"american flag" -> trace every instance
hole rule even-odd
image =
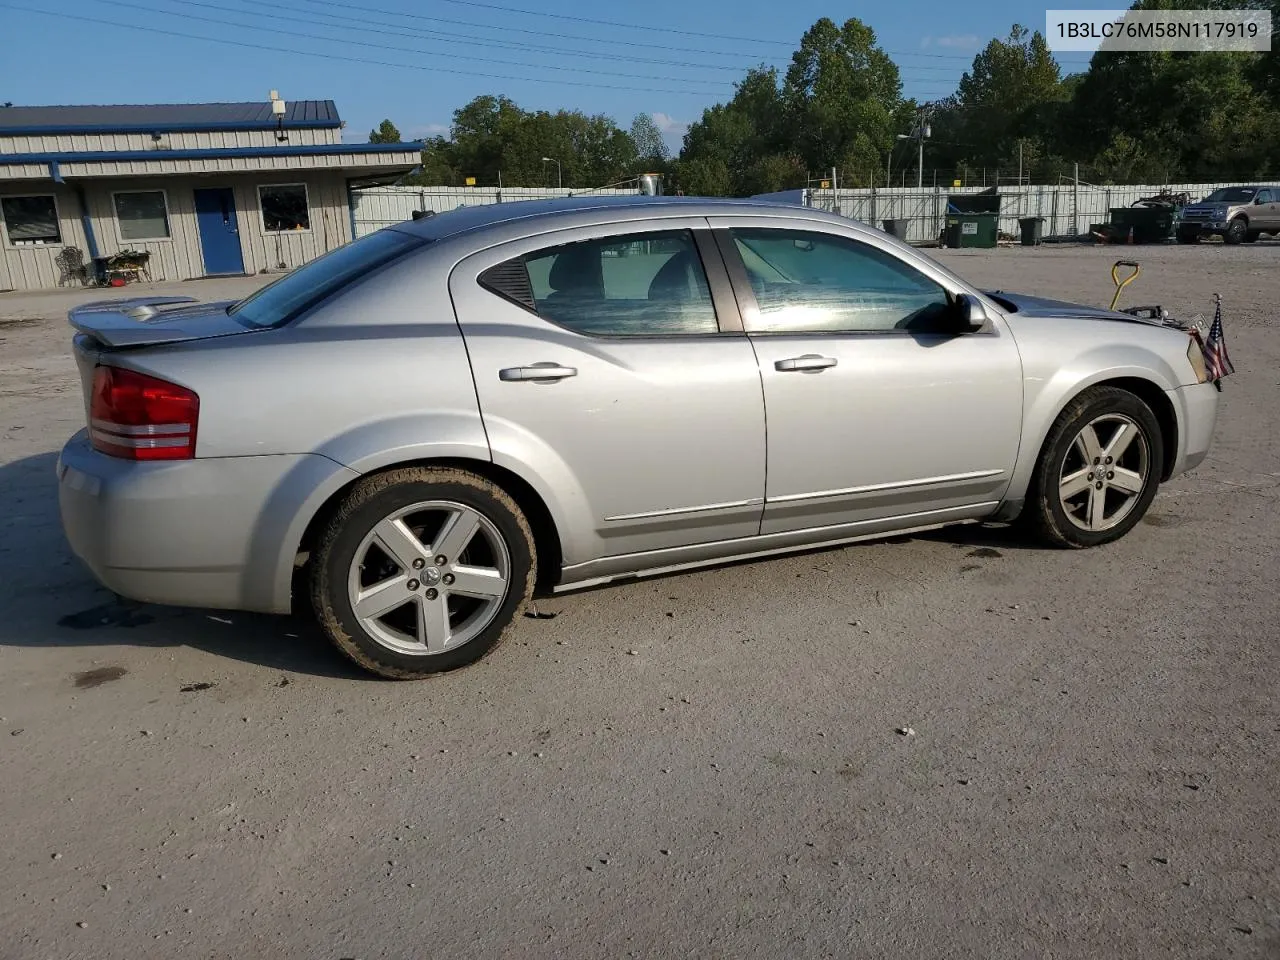
[[[1216,382],[1226,376],[1235,372],[1226,348],[1221,315],[1220,299],[1215,306],[1215,315],[1203,348],[1209,379]]]

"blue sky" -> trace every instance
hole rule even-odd
[[[639,111],[654,115],[673,146],[706,106],[731,96],[733,83],[748,67],[763,62],[784,67],[804,31],[819,17],[859,17],[869,24],[902,69],[905,95],[932,100],[951,92],[974,54],[993,36],[1004,36],[1013,22],[1044,29],[1044,6],[1010,0],[961,5],[949,0],[849,5],[815,0],[656,0],[630,5],[568,0],[283,0],[268,4],[237,0],[0,0],[0,31],[5,53],[0,65],[0,100],[17,104],[178,102],[264,100],[274,88],[286,99],[334,99],[347,122],[346,138],[364,141],[371,126],[389,116],[407,138],[446,132],[454,109],[481,93],[505,94],[528,109],[574,108],[613,115],[624,128]],[[1079,70],[1087,58],[1076,53],[1059,59]],[[191,37],[220,38],[240,46]]]

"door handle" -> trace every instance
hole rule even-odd
[[[784,372],[797,371],[817,371],[836,366],[838,362],[836,358],[822,356],[814,354],[809,354],[801,356],[776,361],[774,365],[776,370]]]
[[[542,362],[527,366],[506,368],[499,370],[499,379],[503,381],[551,381],[576,376],[578,372],[576,368],[564,366],[551,362]]]

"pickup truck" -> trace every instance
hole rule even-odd
[[[1263,233],[1280,233],[1280,186],[1231,186],[1217,189],[1200,201],[1184,208],[1177,229],[1177,238],[1180,243],[1195,243],[1205,236],[1221,235],[1225,243],[1255,242]]]

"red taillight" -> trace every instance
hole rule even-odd
[[[137,372],[110,366],[96,366],[94,373],[90,411],[90,431],[92,446],[101,452],[118,457],[136,460],[178,460],[194,458],[199,404],[198,396],[186,388]]]

